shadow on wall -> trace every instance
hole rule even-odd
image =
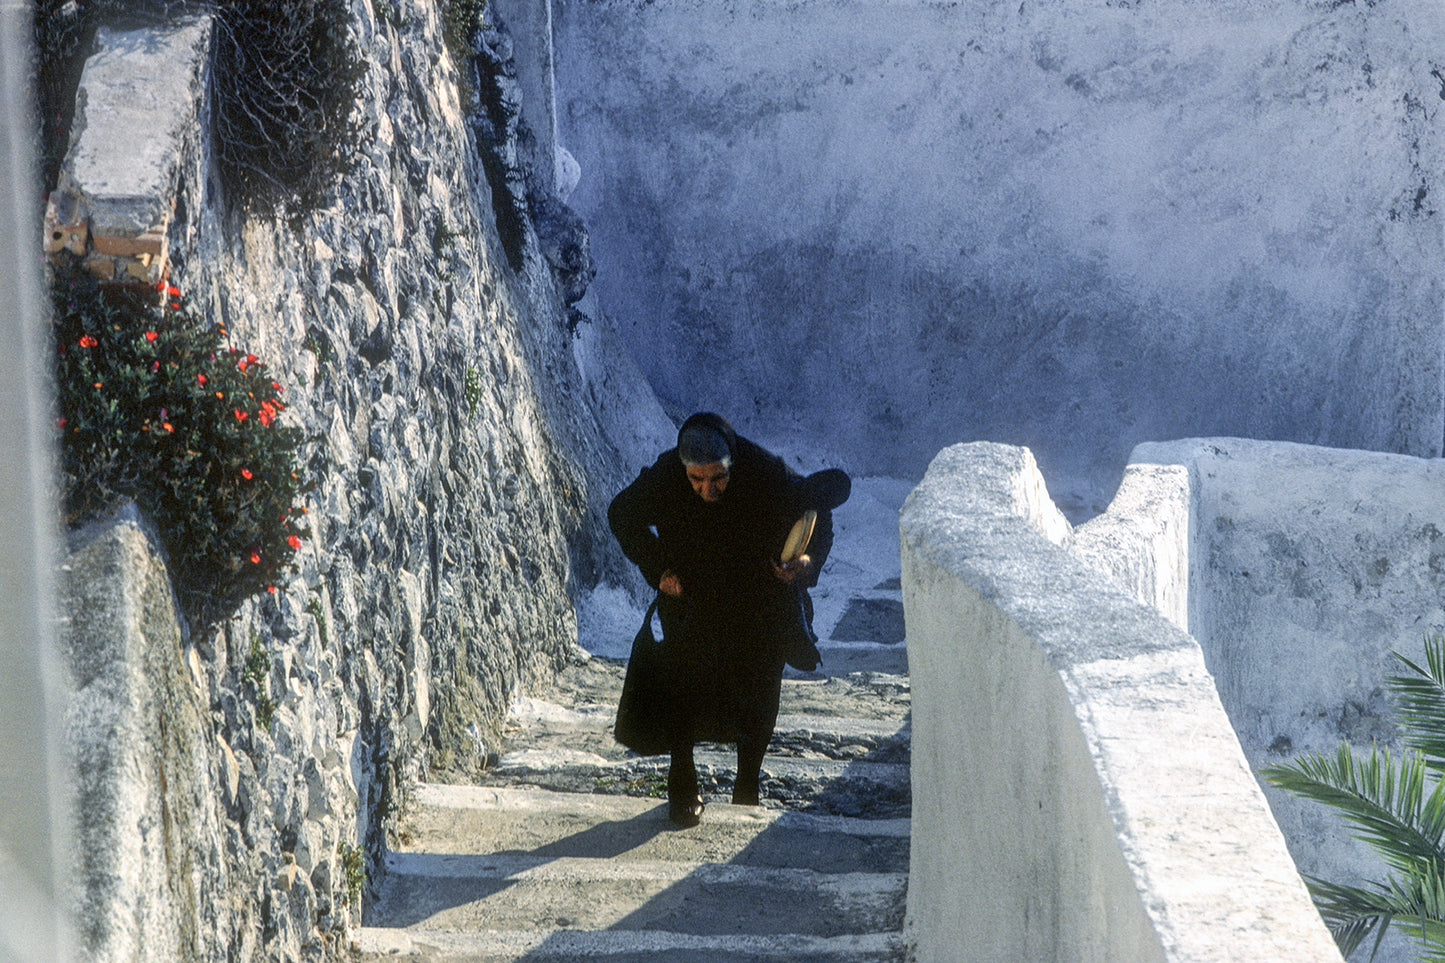
[[[559,137],[583,169],[572,203],[591,225],[599,304],[613,315],[661,398],[686,410],[700,405],[694,372],[725,369],[730,375],[706,401],[755,437],[785,427],[834,440],[855,473],[917,478],[939,447],[966,438],[1022,445],[1035,452],[1060,501],[1090,515],[1105,503],[1135,442],[1211,434],[1303,440],[1435,456],[1445,430],[1440,355],[1417,347],[1441,342],[1444,244],[1426,186],[1442,159],[1430,112],[1440,91],[1427,66],[1442,37],[1438,12],[1428,0],[1406,0],[1390,8],[1308,7],[1264,0],[1227,18],[1181,0],[1144,9],[1079,4],[974,6],[818,3],[767,8],[696,4],[561,4],[554,13]]]

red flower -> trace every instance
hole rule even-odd
[[[275,418],[277,409],[270,401],[262,403],[261,409],[257,413],[258,420],[265,426],[269,426]]]
[[[239,409],[234,409],[233,414],[237,421],[244,421],[248,416],[246,411]],[[217,397],[222,396],[218,392]]]
[[[275,594],[276,590],[275,585],[268,585],[267,588],[268,593]]]
[[[275,381],[272,381],[272,389],[279,393],[283,393],[284,389],[282,385]]]
[[[256,364],[258,360],[254,354],[248,354],[238,362],[238,366],[243,373],[245,372],[248,365]]]
[[[207,379],[204,374],[198,373],[197,376],[197,380],[199,385],[203,386],[207,383]]]
[[[250,481],[253,477],[253,473],[247,468],[243,467],[240,472],[243,478]]]
[[[98,344],[97,340],[88,334],[83,334],[79,340],[79,346],[86,348],[94,347]]]
[[[299,550],[301,542],[298,536],[292,534],[287,538],[288,543],[293,550]]]
[[[259,549],[252,549],[250,556],[250,560],[252,564],[259,564],[261,560]]]
[[[67,423],[67,418],[62,417],[57,420],[56,425],[57,429],[63,429]]]
[[[152,329],[145,332],[145,337],[148,342],[152,342],[156,341],[158,337],[158,333]]]
[[[172,425],[168,422],[163,422],[162,427],[169,433],[173,433],[174,429]]]

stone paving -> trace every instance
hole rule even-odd
[[[413,790],[385,861],[387,869],[356,940],[363,961],[564,961],[740,963],[744,961],[901,961],[905,955],[902,931],[909,859],[909,691],[900,595],[895,579],[848,599],[816,673],[788,673],[779,724],[763,767],[763,805],[740,808],[729,803],[736,759],[730,746],[699,746],[697,762],[707,808],[700,827],[676,830],[665,815],[666,757],[640,757],[614,743],[611,726],[625,666],[620,660],[593,657],[562,672],[553,691],[515,702],[503,751],[477,786],[423,785]]]

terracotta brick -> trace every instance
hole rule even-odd
[[[85,259],[85,267],[98,278],[103,281],[113,280],[116,276],[116,266],[114,260],[108,257],[96,256],[90,256]]]
[[[46,203],[44,250],[46,254],[56,254],[63,250],[68,250],[77,255],[83,255],[86,250],[88,227],[84,219],[72,222],[63,221],[57,213],[53,201]]]
[[[143,255],[165,258],[167,250],[167,239],[165,233],[152,228],[149,232],[133,237],[124,237],[93,235],[92,241],[96,250],[104,254],[122,257],[137,257]]]
[[[120,260],[128,277],[152,284],[161,277],[161,268],[164,262],[160,259],[142,255],[142,257],[133,259],[128,258]]]

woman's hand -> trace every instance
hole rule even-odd
[[[784,583],[792,583],[797,579],[811,573],[813,569],[812,559],[807,555],[803,555],[789,562],[781,563],[775,560],[771,563],[774,576]]]
[[[681,597],[683,591],[681,583],[679,578],[673,570],[669,569],[662,574],[658,586],[659,591],[672,597]]]

